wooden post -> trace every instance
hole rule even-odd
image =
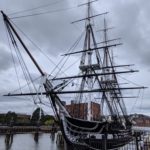
[[[9,130],[8,128],[5,139],[6,148],[9,149],[11,146],[13,142],[13,135],[10,128]]]

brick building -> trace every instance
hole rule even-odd
[[[66,105],[66,108],[70,115],[76,118],[83,119],[87,120],[88,114],[89,113],[90,113],[91,119],[92,120],[99,120],[100,118],[100,112],[101,114],[100,108],[100,104],[93,102],[90,103],[90,107],[89,105],[88,107],[89,104],[87,103],[83,103],[77,104],[73,102],[75,101],[72,101],[70,105]]]
[[[135,121],[135,126],[144,127],[150,127],[150,117],[145,115],[137,114],[132,116],[134,123]]]

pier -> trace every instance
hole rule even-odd
[[[11,127],[5,126],[0,126],[0,134],[5,134],[11,131],[11,133],[17,134],[18,133],[36,133],[38,130],[38,132],[49,133],[54,132],[54,129],[52,127],[48,126],[42,126],[38,127],[34,126],[15,126]]]

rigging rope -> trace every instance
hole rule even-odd
[[[143,88],[142,93],[142,97],[141,99],[140,110],[142,114],[143,101],[144,97],[144,92],[145,92]]]
[[[36,43],[32,41],[34,40],[30,40],[32,39],[28,37],[27,34],[24,33],[13,21],[12,22],[19,31],[32,43],[37,49],[38,51],[39,49],[39,53],[40,52],[46,57],[48,61],[54,65],[55,67],[51,73],[50,72],[50,76],[53,76],[51,74],[55,71],[56,67],[59,71],[60,69],[59,65],[61,64],[57,63],[59,64],[55,64],[53,60],[40,48],[37,44],[34,44]],[[61,73],[62,73],[66,76],[65,72],[61,71]]]
[[[27,83],[30,93],[32,93],[32,88],[31,88],[29,83],[28,72],[27,74],[26,69],[24,65],[24,62],[22,62],[23,60],[22,56],[19,54],[17,49],[15,49],[16,54],[18,58],[19,62],[23,72],[23,74]],[[34,103],[36,103],[34,97],[35,96],[32,96]],[[32,82],[31,81],[31,83],[32,83]]]
[[[135,106],[136,105],[141,92],[140,88],[138,91],[138,96],[135,101],[130,111],[130,115],[134,110]]]
[[[17,69],[17,68],[13,54],[12,49],[9,38],[9,37],[8,33],[9,35],[7,28],[6,30],[6,26],[5,25],[7,39],[8,40],[8,44],[10,49],[13,62],[14,66],[15,70],[14,68],[17,78],[17,80],[19,87],[20,92],[23,92],[21,90],[21,86],[18,74]]]
[[[14,12],[10,14],[7,15],[16,15],[17,14],[29,12],[35,10],[47,7],[57,4],[62,2],[62,0],[59,0],[57,1],[43,5],[41,5],[37,7],[27,9],[15,12]]]
[[[22,90],[28,86],[28,84],[26,84],[22,86],[21,87]],[[20,89],[16,89],[12,91],[9,93],[14,93],[18,91]],[[41,76],[37,78],[32,80],[33,82],[38,80],[42,77]],[[31,84],[31,82],[28,83]]]
[[[37,44],[34,44],[36,43],[32,41],[34,40],[30,40],[32,39],[28,37],[30,36],[26,36],[28,35],[24,33],[13,21],[12,22],[16,27],[28,40],[41,52],[49,61],[50,62],[55,66],[56,66],[57,69],[61,69],[57,66],[59,65],[56,65],[52,59],[40,48]],[[62,72],[62,73],[66,74],[63,72]]]
[[[32,89],[29,84],[29,80],[30,80],[35,91],[37,92],[37,90],[32,80],[32,78],[26,65],[19,49],[14,36],[8,24],[5,22],[6,26],[12,42],[12,46],[13,45],[16,52],[16,54],[18,58],[19,62],[25,77],[27,83],[29,88],[30,92],[32,92]],[[37,96],[40,101],[42,100],[40,98],[38,94]],[[36,103],[36,102],[34,98],[34,96],[32,96],[33,98],[34,103]]]
[[[57,68],[59,71],[59,73],[63,73],[66,77],[67,76],[65,72],[66,71],[61,71],[61,69],[62,68],[58,67],[61,63],[65,57],[63,57],[57,65],[56,65],[52,59],[38,46],[36,45],[38,44],[34,44],[36,43],[32,41],[34,40],[30,40],[32,39],[28,37],[16,24],[12,21],[11,21],[22,34],[36,47],[49,61],[50,62],[56,67],[51,71],[51,72],[49,76],[52,76],[52,74]],[[81,35],[81,38],[80,36],[78,40],[81,39],[84,33],[84,30]],[[67,52],[70,52],[75,44],[74,44]],[[74,42],[76,43],[78,41]]]
[[[134,84],[132,85],[140,86],[142,86],[138,84],[132,81],[131,81],[120,75],[118,75],[118,76],[126,81],[129,81],[127,82]]]
[[[15,23],[11,21],[20,31],[21,32],[22,32],[27,39],[35,46],[39,49],[37,50],[40,50],[41,53],[48,58],[48,60],[56,66],[54,69],[55,70],[57,68],[59,68],[59,72],[58,70],[57,75],[61,72],[63,72],[64,74],[64,72],[60,70],[62,69],[58,67],[60,64],[62,60],[63,62],[63,58],[58,64],[59,65],[55,65],[55,63],[42,51],[30,38],[18,27]],[[82,37],[84,33],[84,31],[79,38],[72,47],[72,49],[76,47],[77,43],[78,44]],[[62,68],[64,66],[67,60],[66,58],[66,61],[63,63]],[[71,49],[70,47],[69,52]],[[68,68],[67,67],[67,69],[68,69]],[[66,75],[67,74],[65,74],[65,75]]]
[[[71,47],[67,52],[68,53],[69,52],[73,52],[76,47],[82,38],[83,34],[84,36],[84,30],[81,34],[81,35],[77,40]],[[61,71],[68,59],[69,59],[70,55],[67,56],[67,57],[64,56],[60,61],[57,66],[61,64],[66,57],[66,59],[64,62],[57,73],[56,72],[55,79],[57,76]],[[51,73],[55,71],[55,67],[54,70],[50,73],[53,74]]]
[[[10,17],[10,19],[17,19],[30,17],[37,16],[41,15],[54,13],[66,11],[77,8],[77,6],[73,6],[75,7],[71,7],[60,9],[52,10],[43,12],[35,13],[27,15],[18,16],[14,17]]]
[[[17,44],[15,43],[15,40],[8,25],[5,23],[6,27],[7,27],[7,30],[9,34],[12,42],[12,44],[14,47],[18,60],[19,61],[20,65],[21,66],[22,70],[24,72],[23,66],[21,64],[22,64],[20,59],[20,61],[19,54],[18,54],[16,49],[18,48],[16,46],[15,44]],[[28,85],[27,77],[25,76],[26,81]],[[28,86],[30,91],[30,87]],[[24,75],[25,75],[25,74]]]
[[[80,59],[81,58],[78,59],[73,63],[69,66],[62,71],[65,72],[77,63]]]

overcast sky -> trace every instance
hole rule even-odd
[[[42,67],[43,70],[49,74],[53,70],[54,66],[53,63],[57,64],[61,57],[60,55],[68,50],[82,33],[85,27],[84,23],[71,24],[71,22],[85,17],[86,7],[76,7],[80,4],[86,2],[82,0],[11,0],[0,0],[0,9],[4,11],[12,20],[17,26],[20,29],[35,43],[40,47],[43,51],[53,62],[51,62],[34,46],[31,43],[19,30],[17,30],[33,54],[38,62]],[[108,11],[107,19],[109,26],[115,27],[114,30],[110,31],[110,39],[115,37],[121,37],[124,45],[114,50],[114,53],[117,63],[124,64],[136,64],[133,68],[141,71],[134,75],[130,75],[128,79],[138,84],[139,85],[149,87],[150,83],[150,76],[149,78],[150,70],[150,21],[149,17],[150,11],[150,0],[100,0],[92,5],[93,11],[92,9],[93,14],[96,14]],[[1,95],[17,88],[18,86],[10,49],[5,28],[2,18],[0,17],[0,86]],[[140,92],[140,99],[130,99],[126,101],[129,113],[139,113],[150,114],[150,89],[146,89],[143,95],[143,91]],[[6,103],[3,97],[0,97],[0,112],[6,112],[9,110],[25,113],[31,113],[35,107],[32,102],[27,102],[15,100],[11,103],[10,99],[6,98]],[[24,57],[34,78],[36,78],[39,74],[26,55]],[[103,28],[103,17],[98,17],[94,23],[94,29],[97,30]],[[69,60],[69,64],[76,62],[79,56],[73,57]],[[36,14],[44,12],[50,12],[46,14],[24,17],[18,17],[23,16]],[[78,69],[77,64],[66,73],[74,73],[75,68]],[[24,84],[24,79],[20,77],[21,83]],[[99,32],[96,37],[102,36]],[[49,113],[48,108],[43,108]],[[18,75],[22,76],[21,71]],[[101,41],[100,37],[97,41]],[[124,74],[123,77],[127,77]]]

